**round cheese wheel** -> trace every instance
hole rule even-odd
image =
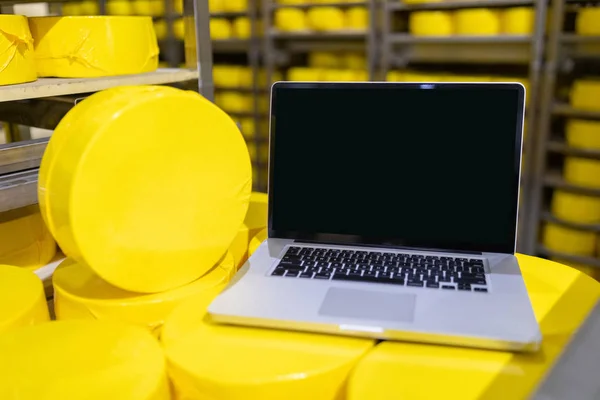
[[[405,71],[402,75],[405,82],[443,82],[445,79],[443,75],[438,75],[427,73],[411,71]]]
[[[567,142],[569,146],[577,148],[600,150],[600,122],[594,121],[572,119],[568,121],[566,125],[566,129],[565,133]]]
[[[254,104],[254,101],[251,95],[243,93],[232,91],[224,91],[219,93],[218,102],[215,98],[215,103],[227,112],[234,113],[245,113],[252,112]]]
[[[343,11],[341,8],[333,7],[318,7],[316,8],[312,8],[307,11],[307,19],[309,27],[318,31],[332,31],[344,29],[345,25],[345,16]]]
[[[553,215],[566,221],[577,223],[600,223],[600,198],[587,196],[557,190],[553,193],[551,209]]]
[[[354,81],[356,76],[355,71],[348,69],[323,69],[323,75],[322,79],[325,81],[338,82],[345,82]]]
[[[0,398],[4,400],[54,400],[58,399],[115,400],[170,400],[170,395],[163,353],[159,343],[144,329],[128,325],[96,321],[56,321],[15,330],[0,336],[0,375]]]
[[[184,19],[182,18],[177,18],[173,23],[173,30],[175,38],[182,40],[184,40],[185,36],[185,26]]]
[[[230,247],[230,251],[233,255],[238,268],[245,262],[248,256],[248,248],[252,238],[265,228],[267,227],[268,207],[268,195],[265,193],[253,192],[250,199],[248,210],[243,223]]]
[[[319,68],[295,67],[288,69],[287,75],[287,79],[291,81],[322,81],[324,76],[324,70]]]
[[[128,16],[134,14],[133,2],[126,0],[109,0],[106,5],[107,14],[115,16]]]
[[[348,375],[355,364],[374,344],[373,340],[266,329],[249,328],[211,324],[205,320],[206,301],[193,299],[179,306],[166,321],[161,338],[168,361],[169,374],[177,398],[246,399],[278,400],[283,399],[295,400],[315,398],[322,399],[335,399],[343,388]]]
[[[600,80],[582,79],[574,82],[571,94],[571,105],[575,108],[593,111],[600,111],[600,102],[598,102],[598,98],[600,98]]]
[[[160,16],[164,15],[165,11],[165,4],[163,0],[133,0],[132,5],[132,9],[134,14],[144,16]]]
[[[568,157],[565,160],[563,173],[566,181],[573,184],[587,187],[600,188],[600,161],[582,158]]]
[[[31,34],[26,17],[19,15],[0,15],[0,85],[8,85],[35,81],[37,77],[34,54],[34,41]]]
[[[225,12],[225,1],[223,0],[209,0],[209,11],[212,13]],[[211,35],[212,37],[212,33],[211,31]]]
[[[308,53],[308,65],[313,68],[342,68],[343,60],[341,54],[333,52],[316,51]]]
[[[501,30],[503,34],[522,35],[532,34],[535,22],[535,13],[533,8],[529,7],[515,7],[502,10],[500,15],[501,21]]]
[[[243,12],[248,11],[248,9],[249,5],[248,0],[223,0],[224,2],[224,11],[229,12]]]
[[[414,12],[409,15],[409,31],[412,35],[423,36],[438,36],[452,35],[454,30],[453,26],[452,15],[450,12],[442,11],[421,11],[417,12]]]
[[[544,246],[551,250],[568,254],[584,256],[593,256],[595,252],[596,240],[595,232],[578,230],[568,228],[554,224],[549,223],[544,226],[543,233],[543,242]]]
[[[121,321],[142,326],[150,330],[154,335],[158,337],[165,319],[174,308],[186,300],[197,296],[213,299],[231,279],[236,270],[233,257],[229,252],[220,262],[202,277],[190,283],[171,290],[159,293],[143,294],[123,290],[113,286],[102,279],[88,267],[69,259],[65,260],[56,270],[53,276],[54,298],[55,313],[58,320],[73,319],[91,319]]]
[[[32,270],[36,270],[50,262],[56,253],[56,244],[50,232],[44,222],[37,206],[30,206],[3,213],[2,223],[0,221],[0,238],[11,238],[0,240],[0,264],[12,265]]]
[[[140,86],[115,88],[94,94],[70,110],[55,130],[41,163],[38,195],[42,211],[48,226],[66,255],[92,268],[100,277],[119,288],[143,293],[165,291],[193,281],[213,267],[228,248],[242,222],[247,209],[251,188],[251,166],[244,140],[235,124],[223,111],[197,93],[166,87]]]
[[[184,9],[183,0],[173,0],[173,11],[177,14],[182,14],[184,13]]]
[[[343,59],[342,65],[346,68],[363,70],[367,68],[367,61],[365,55],[361,53],[349,52],[344,54]]]
[[[248,17],[238,17],[233,20],[233,36],[240,39],[247,39],[251,37],[251,25],[250,21]]]
[[[578,13],[577,16],[575,29],[578,34],[588,36],[600,35],[600,8],[596,7],[588,7],[584,8],[581,8]]]
[[[216,87],[223,88],[235,88],[241,86],[242,70],[242,66],[230,65],[220,65],[218,64],[213,67],[213,79]]]
[[[274,14],[274,24],[276,28],[282,31],[297,31],[306,30],[308,27],[308,22],[306,12],[300,9],[277,9]]]
[[[265,143],[261,143],[261,145],[257,147],[255,142],[251,140],[247,144],[248,151],[251,159],[253,163],[259,162],[265,164],[268,162],[268,145]]]
[[[467,9],[455,11],[453,14],[454,17],[455,33],[461,35],[496,35],[500,34],[500,20],[498,11],[491,9],[478,8],[480,9]]]
[[[241,118],[239,121],[240,130],[245,138],[251,140],[255,135],[256,129],[255,122],[254,118],[248,117],[250,118]]]
[[[97,1],[93,0],[84,0],[79,3],[80,10],[80,14],[78,15],[87,16],[91,16],[98,15],[99,13],[99,6]]]
[[[0,333],[6,332],[15,328],[37,324],[50,320],[42,281],[31,271],[13,266],[0,265]],[[2,351],[0,349],[0,371],[4,360]],[[3,400],[7,398],[0,396]],[[6,378],[5,375],[1,381]]]
[[[158,40],[164,40],[167,36],[168,31],[166,21],[162,19],[154,22],[154,28],[156,36]]]
[[[159,51],[151,17],[119,17],[91,16],[89,17],[35,17],[28,20],[34,40],[37,73],[41,77],[62,77],[66,78],[87,77],[96,77],[142,73],[157,70]],[[123,2],[129,4],[128,0]]]
[[[210,31],[212,39],[228,39],[232,37],[232,28],[231,24],[227,19],[223,18],[210,18]]]
[[[249,246],[248,253],[248,257],[250,257],[258,248],[262,243],[264,241],[268,238],[268,233],[267,229],[264,229],[260,231],[251,239]]]
[[[369,14],[368,10],[364,7],[349,7],[345,12],[345,27],[351,29],[362,30],[366,30],[369,26]]]
[[[400,82],[405,81],[404,76],[404,71],[396,70],[391,70],[386,73],[386,81],[393,82]]]

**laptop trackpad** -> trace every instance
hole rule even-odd
[[[332,287],[328,291],[319,310],[319,315],[360,319],[387,320],[401,322],[411,322],[414,317],[415,300],[416,296],[411,294],[398,294],[366,290],[348,289]]]

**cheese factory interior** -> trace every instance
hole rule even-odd
[[[600,323],[600,213],[600,2],[588,0],[163,0],[0,0],[0,400],[16,400],[321,399],[325,400],[432,399],[599,399]],[[518,215],[517,256],[543,340],[541,355],[451,347],[209,324],[204,316],[210,303],[268,237],[270,85],[279,81],[358,82],[520,82],[526,89]],[[369,189],[369,182],[357,182],[356,188],[342,188],[350,195]],[[389,129],[402,131],[402,110],[398,108],[397,125]]]

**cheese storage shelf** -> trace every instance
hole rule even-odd
[[[532,0],[475,0],[473,1],[456,1],[440,2],[414,3],[392,2],[388,5],[388,10],[405,10],[409,11],[418,10],[446,10],[468,8],[497,7],[505,7],[530,6],[536,3]]]
[[[551,188],[555,189],[559,189],[583,195],[596,197],[600,197],[600,189],[591,188],[577,185],[568,182],[564,180],[559,171],[548,171],[546,175],[541,182],[542,185]]]
[[[271,6],[272,9],[280,9],[287,8],[304,9],[324,7],[337,7],[344,8],[353,7],[368,6],[368,2],[332,2],[330,3],[316,3],[294,4],[284,4],[272,3]]]
[[[544,211],[542,214],[542,219],[543,221],[563,226],[568,228],[587,231],[600,232],[600,224],[586,224],[570,222],[563,219],[558,218],[554,216],[548,211]]]
[[[574,263],[580,265],[585,265],[600,268],[600,259],[592,257],[580,256],[570,254],[551,250],[539,244],[536,249],[538,254],[542,256],[559,260],[563,262],[569,262]]]
[[[558,116],[586,119],[600,119],[600,111],[596,111],[582,110],[571,107],[569,104],[559,102],[552,105],[552,113]]]
[[[571,156],[596,159],[600,160],[600,150],[589,149],[572,147],[563,141],[554,139],[547,142],[546,149],[550,152],[552,152]]]

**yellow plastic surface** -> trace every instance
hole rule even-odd
[[[51,234],[45,225],[37,205],[24,208],[3,213],[0,223],[0,264],[12,265],[33,270],[35,270],[49,263],[56,253],[56,244]]]
[[[308,19],[305,11],[298,9],[277,9],[274,13],[274,24],[276,28],[282,31],[297,31],[304,30],[308,28]]]
[[[165,2],[162,0],[133,0],[132,5],[133,13],[137,15],[146,16],[160,16],[164,15],[165,11]]]
[[[584,256],[594,256],[596,245],[596,237],[594,232],[588,231],[577,230],[549,223],[543,227],[543,245],[551,250],[568,254]]]
[[[23,83],[37,80],[33,47],[33,39],[29,29],[26,17],[18,15],[0,15],[0,85],[5,85]]]
[[[123,290],[110,285],[93,272],[90,268],[69,259],[65,260],[56,270],[53,276],[54,298],[55,312],[57,320],[74,319],[92,319],[118,321],[139,325],[148,329],[157,337],[166,318],[174,308],[184,301],[193,297],[201,296],[210,300],[214,298],[232,278],[236,270],[233,256],[228,252],[221,262],[200,278],[186,285],[165,292],[149,294],[142,294]]]
[[[552,199],[552,214],[557,217],[566,221],[585,224],[600,223],[600,198],[587,196],[556,190],[555,189]]]
[[[452,16],[451,12],[441,11],[422,11],[418,12],[414,12],[409,15],[409,32],[413,35],[423,36],[436,35],[444,36],[447,35],[452,35],[454,30]]]
[[[577,16],[575,30],[580,35],[589,36],[600,35],[600,8],[596,7],[588,7],[579,9]]]
[[[569,146],[579,148],[598,150],[600,149],[600,122],[584,120],[572,119],[567,122],[566,127],[566,139]]]
[[[251,25],[250,21],[248,17],[238,17],[233,20],[233,33],[234,37],[241,39],[247,39],[251,37]]]
[[[364,7],[349,7],[345,12],[345,27],[350,29],[365,30],[369,27],[369,14],[368,10]]]
[[[348,52],[344,54],[343,59],[342,66],[346,68],[355,69],[365,69],[365,71],[367,67],[367,63],[366,56],[362,53]]]
[[[517,7],[513,8],[508,8],[500,12],[501,24],[501,30],[503,34],[522,35],[530,34],[533,32],[535,20],[535,14],[533,8],[529,7]]]
[[[341,8],[331,7],[310,8],[306,13],[309,27],[318,31],[331,31],[340,30],[345,27],[345,14]]]
[[[600,161],[588,159],[572,157],[566,157],[564,164],[563,173],[566,181],[573,184],[589,187],[600,188]]]
[[[170,396],[164,357],[160,344],[144,329],[128,325],[96,321],[55,321],[13,331],[0,336],[0,375],[0,399],[8,400],[169,400]]]
[[[339,68],[343,67],[343,59],[340,54],[335,52],[316,51],[308,53],[308,65],[313,68]]]
[[[0,334],[20,327],[38,324],[49,320],[49,315],[42,281],[31,271],[13,266],[4,265],[0,265]],[[4,363],[3,354],[0,349],[0,371]],[[1,382],[5,377],[0,380],[0,387],[3,386]],[[1,400],[6,398],[0,395]]]
[[[151,17],[115,17],[94,16],[90,17],[42,17],[30,18],[29,23],[34,40],[37,72],[40,77],[95,77],[142,73],[153,71],[158,67],[158,47]]]
[[[249,4],[248,0],[223,0],[224,4],[224,11],[227,12],[243,12],[248,11]]]
[[[265,193],[253,192],[250,199],[250,203],[244,221],[231,245],[229,250],[233,254],[237,267],[241,267],[248,257],[248,248],[253,237],[258,234],[261,230],[267,227],[268,203],[268,195]]]
[[[250,162],[243,138],[234,122],[220,109],[197,93],[159,86],[117,87],[92,95],[69,111],[56,128],[41,163],[38,196],[45,221],[66,255],[89,266],[106,281],[125,290],[141,292],[157,292],[171,289],[193,281],[213,267],[229,246],[242,222],[248,206],[252,182]],[[178,132],[172,135],[164,132]]]
[[[498,11],[490,9],[466,9],[453,12],[455,28],[455,33],[461,35],[496,35],[500,34],[501,25]]]
[[[297,67],[293,67],[288,70],[287,75],[287,80],[294,81],[319,81],[323,80],[323,69],[315,68]]]
[[[211,324],[205,321],[205,312],[208,302],[201,300],[190,300],[179,307],[171,314],[164,325],[162,338],[168,362],[169,373],[177,399],[226,399],[230,400],[245,399],[276,400],[332,400],[341,394],[347,376],[353,366],[374,344],[372,340],[335,336]]]
[[[600,103],[598,100],[600,97],[600,80],[585,79],[587,80],[578,80],[574,82],[571,94],[571,105],[576,108],[585,110],[600,111]]]
[[[517,255],[535,314],[544,337],[540,353],[528,354],[395,342],[383,342],[363,358],[350,376],[347,400],[446,399],[476,400],[489,399],[505,400],[512,399],[527,399],[556,360],[573,334],[578,329],[600,297],[600,285],[588,276],[566,266],[545,260],[522,255]]]
[[[210,18],[210,31],[212,39],[228,39],[233,36],[231,23],[227,19],[223,18]]]
[[[264,229],[260,231],[251,239],[248,250],[248,257],[250,257],[258,248],[262,242],[268,238],[268,229]]]

